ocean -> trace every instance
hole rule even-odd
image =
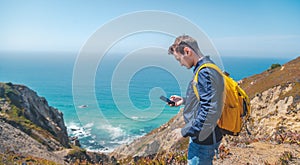
[[[169,66],[163,64],[170,61],[162,61],[161,65],[151,64],[151,60],[147,59],[150,64],[136,70],[134,70],[140,61],[133,61],[117,71],[117,68],[121,68],[122,56],[117,55],[112,58],[106,57],[98,64],[93,83],[91,88],[84,85],[77,85],[73,78],[75,74],[74,69],[78,61],[76,61],[76,53],[12,53],[2,52],[0,55],[0,82],[11,82],[15,84],[23,84],[29,87],[38,93],[38,95],[46,98],[49,104],[63,112],[66,125],[70,136],[77,136],[80,140],[82,147],[88,150],[110,152],[116,147],[122,144],[126,144],[160,126],[168,121],[179,112],[179,107],[167,107],[163,101],[159,100],[160,95],[169,96],[173,94],[180,95],[184,95],[186,86],[188,82],[192,77],[192,72],[182,68],[177,71],[176,69],[171,71],[167,69]],[[252,75],[261,73],[275,63],[283,64],[293,59],[285,58],[278,59],[274,58],[240,57],[221,57],[224,68],[236,81]],[[76,80],[81,82],[85,81],[84,76],[82,79]],[[180,68],[178,64],[174,68]],[[76,97],[72,94],[77,92]]]

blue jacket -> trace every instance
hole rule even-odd
[[[213,135],[212,133],[214,129],[216,135],[216,139],[218,143],[222,138],[222,134],[219,127],[217,125],[217,121],[220,117],[222,112],[223,104],[224,81],[222,76],[218,72],[211,68],[204,68],[199,71],[198,75],[198,82],[197,87],[200,98],[200,102],[197,98],[193,90],[193,79],[190,83],[187,90],[185,101],[185,105],[183,113],[184,118],[185,122],[185,126],[182,128],[181,132],[184,137],[190,136],[194,142],[201,144],[213,144]],[[203,57],[197,64],[194,68],[194,75],[200,66],[205,63],[214,63],[207,57]]]

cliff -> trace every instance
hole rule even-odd
[[[300,141],[300,56],[298,58],[287,63],[282,66],[273,69],[269,69],[263,73],[252,76],[242,80],[240,84],[250,97],[252,113],[247,126],[252,134],[248,135],[244,129],[238,137],[225,136],[220,147],[220,159],[214,159],[215,164],[276,164],[287,163],[296,164],[300,163],[300,153],[299,149]],[[188,138],[182,138],[180,134],[180,129],[183,125],[182,110],[167,123],[144,136],[134,141],[130,144],[124,144],[113,151],[110,155],[116,157],[124,164],[131,162],[139,164],[156,163],[171,163],[178,164],[186,162],[186,157],[188,142]]]
[[[67,134],[67,130],[64,122],[63,115],[59,110],[48,105],[47,100],[43,97],[38,96],[36,92],[23,85],[17,85],[10,83],[0,83],[0,164],[20,164],[24,163],[35,164],[77,164],[78,162],[89,163],[89,164],[97,162],[108,162],[109,160],[106,155],[97,153],[91,153],[75,145],[72,145]]]
[[[5,160],[10,158],[3,156],[14,155],[17,157],[31,156],[63,164],[63,157],[54,153],[70,147],[66,126],[65,126],[62,113],[56,109],[48,105],[46,99],[37,95],[37,93],[25,86],[21,85],[15,85],[11,83],[0,83],[0,123],[1,121],[0,130],[0,152],[2,155],[2,161],[5,162]]]
[[[21,85],[14,85],[11,83],[0,83],[0,99],[1,119],[5,121],[15,127],[23,131],[27,134],[33,137],[41,143],[47,145],[49,150],[58,150],[62,147],[69,147],[69,143],[66,126],[65,126],[62,113],[56,109],[48,105],[46,99],[37,95],[37,93],[25,86]]]

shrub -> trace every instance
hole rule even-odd
[[[274,69],[278,67],[281,67],[281,65],[277,63],[276,64],[272,64],[270,68],[270,70]]]

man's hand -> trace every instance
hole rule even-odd
[[[172,95],[169,99],[175,102],[175,105],[173,106],[179,106],[183,104],[184,100],[182,97],[176,95]],[[169,105],[172,106],[174,105]]]

